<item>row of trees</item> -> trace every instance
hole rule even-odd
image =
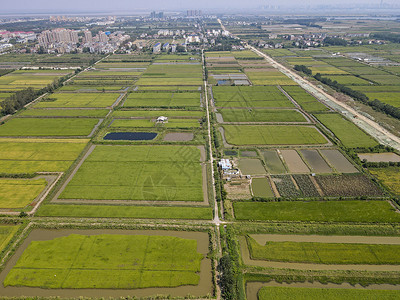
[[[302,72],[307,75],[310,76],[312,76],[312,70],[307,67],[303,65],[295,65],[294,68],[297,71]]]
[[[0,111],[0,115],[5,116],[3,115],[14,114],[18,110],[22,108],[27,104],[31,102],[41,95],[45,93],[53,93],[57,88],[61,86],[66,79],[68,79],[68,76],[65,76],[58,79],[54,80],[52,84],[50,84],[46,87],[39,90],[35,90],[35,89],[31,87],[18,91],[14,94],[4,100],[0,104],[1,109]]]
[[[386,40],[395,43],[400,43],[400,34],[398,34],[387,32],[383,32],[381,33],[374,33],[373,36],[374,38],[379,39]]]
[[[395,118],[400,119],[400,109],[391,105],[384,103],[377,99],[371,100],[363,93],[359,91],[354,90],[349,87],[339,83],[335,80],[331,80],[330,78],[324,77],[319,73],[318,73],[312,77],[316,78],[315,79],[329,86],[334,89],[351,97],[354,99],[372,107],[373,109],[387,114]],[[295,65],[294,69],[301,72],[309,76],[312,76],[312,71],[307,67],[303,65]]]
[[[323,83],[333,88],[338,91],[343,93],[351,97],[356,100],[360,101],[367,105],[371,106],[374,110],[382,112],[387,114],[397,119],[400,119],[400,109],[389,104],[384,103],[377,99],[371,100],[363,93],[359,91],[356,91],[344,85],[325,77],[322,77],[320,73],[317,73],[314,78]]]

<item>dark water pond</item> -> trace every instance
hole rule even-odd
[[[104,138],[104,140],[153,140],[157,135],[157,133],[149,132],[114,132],[112,133],[108,133]]]

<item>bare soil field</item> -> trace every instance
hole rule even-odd
[[[301,153],[312,169],[315,173],[332,173],[332,170],[326,162],[321,156],[317,150],[300,150]]]
[[[291,173],[309,173],[309,169],[300,156],[295,150],[281,150],[282,155]]]
[[[320,150],[320,152],[327,160],[338,172],[343,173],[354,173],[358,172],[354,165],[353,165],[348,161],[346,157],[344,157],[342,153],[341,153],[337,150]]]
[[[400,156],[394,153],[362,153],[358,154],[358,156],[360,159],[361,160],[366,160],[369,162],[400,162]]]

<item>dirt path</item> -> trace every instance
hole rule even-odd
[[[211,130],[210,116],[209,107],[209,102],[208,95],[207,82],[205,78],[205,57],[202,49],[202,63],[204,91],[204,95],[206,111],[207,121],[207,127],[208,145],[210,157],[211,171],[211,179],[214,198],[214,217],[212,223],[216,226],[216,230],[218,254],[217,257],[222,257],[220,238],[220,231],[219,227],[221,223],[219,216],[220,212],[218,203],[215,198],[216,192],[215,187],[214,160],[212,147]],[[216,299],[219,300],[221,299],[221,290],[218,283],[216,285]],[[220,275],[217,269],[214,269],[215,275],[214,279],[217,283]],[[223,216],[223,212],[221,209],[221,216]]]
[[[91,132],[91,133],[86,137],[91,138],[102,123],[104,120],[105,119],[99,119],[99,122],[96,124]]]
[[[322,198],[323,196],[324,195],[322,190],[320,186],[317,182],[314,176],[309,176],[317,191]]]
[[[91,145],[87,151],[84,155],[82,159],[80,160],[78,164],[71,173],[67,179],[63,184],[51,201],[52,203],[53,201],[53,200],[57,199],[64,190],[68,184],[72,179],[78,170],[87,158],[93,151],[95,149],[96,145]]]
[[[35,198],[29,206],[33,206],[32,210],[28,212],[26,213],[30,215],[31,215],[35,213],[41,204],[50,192],[60,179],[64,173],[62,172],[38,172],[39,175],[31,179],[25,179],[28,180],[34,180],[38,179],[43,178],[47,181],[47,184],[43,191]],[[15,216],[20,214],[20,212],[18,211],[1,210],[0,214],[3,215]],[[22,178],[15,178],[20,180]],[[13,179],[11,178],[6,178],[9,179]]]

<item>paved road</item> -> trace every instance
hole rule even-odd
[[[212,154],[212,145],[211,132],[211,128],[209,112],[209,103],[207,89],[207,83],[205,79],[204,82],[204,87],[205,101],[207,120],[207,124],[208,132],[207,130],[208,138],[208,144],[210,156],[211,169],[212,179],[212,185],[215,196],[215,188],[214,169],[213,167],[214,163],[214,158]],[[215,198],[214,201],[214,216],[213,223],[218,226],[220,225],[221,221],[219,217],[219,210],[218,203]],[[203,72],[204,70],[204,55],[202,52],[203,68]]]

